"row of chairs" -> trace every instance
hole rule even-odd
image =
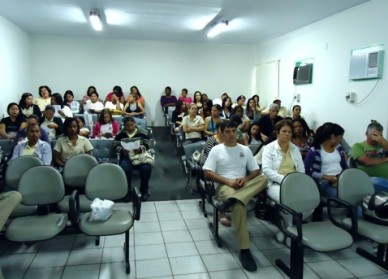
[[[132,212],[121,210],[113,210],[112,216],[106,222],[90,222],[90,203],[96,198],[114,200],[120,200],[128,194],[128,186],[125,173],[120,166],[110,163],[99,164],[95,158],[86,154],[80,154],[72,157],[66,162],[62,176],[54,167],[46,166],[37,158],[33,156],[23,156],[11,161],[6,173],[6,183],[9,189],[16,190],[22,194],[22,202],[15,210],[11,216],[11,220],[6,230],[5,235],[8,240],[19,242],[29,242],[50,239],[63,232],[74,233],[82,232],[88,235],[96,236],[96,245],[99,245],[99,236],[120,234],[125,233],[125,242],[124,247],[126,263],[126,272],[130,273],[129,258],[129,231],[135,220],[140,220],[141,200],[141,195],[135,187],[130,194],[133,202]],[[47,210],[48,206],[56,203],[56,212]],[[73,190],[70,195],[65,196],[65,188]]]

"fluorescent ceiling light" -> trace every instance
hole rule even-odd
[[[97,12],[91,11],[89,15],[91,24],[93,28],[97,31],[101,31],[102,29],[102,25],[99,15],[98,16]]]
[[[106,20],[106,23],[109,25],[124,25],[131,24],[133,20],[131,20],[131,15],[128,13],[121,11],[111,9],[113,10],[106,10],[104,11]]]
[[[217,23],[211,28],[207,34],[208,39],[209,38],[212,38],[216,36],[227,29],[228,23],[228,21],[227,20],[223,20]]]

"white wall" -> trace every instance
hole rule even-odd
[[[388,24],[386,13],[388,9],[388,0],[373,0],[343,12],[265,43],[256,47],[255,54],[255,64],[280,59],[280,98],[287,107],[291,105],[295,93],[301,93],[302,114],[308,121],[315,128],[327,121],[335,122],[344,127],[346,139],[351,143],[364,140],[365,129],[372,119],[378,120],[388,131],[388,52],[385,56],[385,72],[371,95],[364,104],[360,105],[346,103],[345,96],[347,92],[357,92],[357,101],[364,99],[376,84],[377,80],[359,81],[349,81],[349,74],[350,54],[351,50],[377,44],[384,44],[387,53],[388,33],[385,28]],[[309,85],[294,86],[292,82],[293,67],[296,61],[304,58],[314,58],[313,83]]]
[[[251,94],[254,54],[253,47],[245,45],[227,45],[152,41],[114,40],[95,38],[56,37],[47,36],[32,36],[32,66],[33,88],[37,88],[43,84],[49,85],[53,91],[63,94],[65,90],[72,89],[77,98],[81,98],[89,85],[95,85],[102,99],[116,85],[120,85],[127,94],[132,85],[137,85],[146,102],[147,120],[157,126],[164,125],[159,102],[161,93],[166,86],[170,86],[179,94],[181,89],[185,87],[189,89],[190,97],[197,90],[208,93],[211,98],[219,97],[225,91],[229,93],[235,98],[241,94]]]
[[[8,116],[6,109],[8,104],[11,102],[19,102],[21,94],[29,90],[31,85],[30,39],[28,35],[23,31],[5,18],[0,15],[0,96],[0,118],[4,116]]]

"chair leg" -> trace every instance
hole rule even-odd
[[[285,273],[291,278],[289,279],[299,279],[303,278],[303,264],[304,252],[304,248],[300,242],[299,244],[296,240],[291,240],[290,259],[290,266],[287,266],[284,262],[279,259],[276,260],[276,265]]]
[[[95,245],[98,246],[99,246],[100,242],[100,236],[96,236],[95,241]]]
[[[222,247],[222,241],[220,237],[219,238],[218,228],[219,226],[218,221],[218,217],[219,211],[217,207],[215,206],[213,206],[213,219],[212,223],[209,223],[209,226],[212,233],[216,242],[218,247]]]
[[[125,253],[126,270],[126,274],[129,274],[130,272],[129,254],[129,231],[130,230],[126,231],[125,236],[125,249],[124,247]]]
[[[378,247],[377,254],[375,255],[369,252],[362,248],[358,247],[356,250],[357,253],[363,257],[371,261],[385,269],[388,270],[388,244],[378,244]]]
[[[206,197],[206,193],[205,192],[201,190],[201,199],[198,203],[200,207],[205,218],[207,217],[206,207],[205,205],[206,199],[205,201]]]

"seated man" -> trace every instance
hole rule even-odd
[[[355,159],[357,167],[358,168],[366,172],[373,179],[374,187],[376,192],[381,191],[388,191],[388,141],[382,136],[383,128],[381,124],[373,120],[368,126],[366,132],[366,141],[359,143],[355,143],[352,147],[352,157]]]
[[[27,122],[27,128],[18,131],[15,138],[14,145],[18,144],[19,140],[20,141],[26,140],[27,136],[27,130],[28,126],[29,126],[33,124],[39,125],[39,118],[37,115],[33,114],[32,113],[29,117],[28,115],[26,122]],[[40,131],[41,135],[40,140],[44,141],[50,144],[51,142],[47,133],[44,129],[40,128]]]
[[[52,105],[47,105],[43,113],[43,116],[40,118],[39,123],[41,127],[48,135],[51,140],[57,139],[61,134],[62,136],[63,128],[63,123],[60,117],[54,117],[55,109]]]
[[[239,258],[243,268],[249,271],[254,271],[258,268],[250,252],[250,242],[247,224],[247,211],[246,206],[252,197],[256,195],[264,189],[268,182],[267,177],[260,175],[260,168],[255,161],[249,148],[237,143],[236,131],[237,126],[233,121],[228,121],[225,126],[221,126],[221,132],[224,142],[212,148],[203,168],[205,177],[215,182],[218,186],[216,192],[218,199],[224,202],[219,207],[220,212],[225,212],[227,208],[232,207],[232,224],[235,229],[235,233],[239,248],[241,249]],[[246,176],[246,170],[250,172]]]

